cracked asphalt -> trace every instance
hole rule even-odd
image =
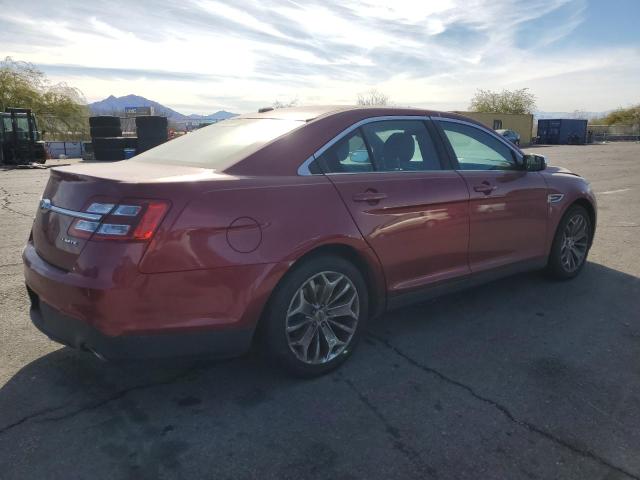
[[[588,264],[577,280],[554,283],[538,273],[524,274],[388,314],[372,323],[357,353],[337,372],[311,381],[292,380],[264,362],[258,354],[221,362],[208,359],[107,364],[49,341],[30,324],[20,256],[48,170],[0,170],[0,479],[63,478],[67,479],[252,478],[355,479],[359,478],[522,479],[640,479],[640,143],[618,144],[535,148],[554,164],[568,167],[590,179],[599,201],[598,231]]]

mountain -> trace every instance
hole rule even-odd
[[[196,120],[209,121],[213,120],[218,121],[237,116],[238,114],[230,112],[223,110],[221,110],[209,115],[202,115],[192,114],[187,116],[186,119],[191,120]]]
[[[157,102],[135,95],[129,95],[118,97],[112,95],[103,100],[89,104],[89,107],[92,113],[97,115],[104,114],[109,114],[123,112],[126,107],[153,107],[156,115],[166,116],[171,119],[176,120],[183,120],[186,118],[183,114],[164,106]]]
[[[112,95],[103,100],[91,103],[88,105],[93,115],[105,115],[124,112],[125,107],[146,107],[150,106],[154,108],[154,113],[157,115],[165,116],[174,121],[217,121],[236,116],[237,114],[227,111],[221,110],[209,115],[185,115],[159,103],[137,95],[130,94],[122,97],[116,97]]]

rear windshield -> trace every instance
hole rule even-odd
[[[138,161],[158,163],[184,164],[222,170],[252,153],[264,145],[304,124],[304,121],[277,119],[228,119],[200,129],[169,141],[159,146],[132,158],[132,161]]]

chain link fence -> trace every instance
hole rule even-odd
[[[90,141],[89,122],[89,116],[82,116],[70,118],[63,118],[49,114],[36,114],[36,120],[39,131],[43,140],[48,141],[77,142],[86,141]]]
[[[589,124],[587,134],[587,143],[596,143],[618,141],[640,141],[640,124],[630,125],[595,125]]]

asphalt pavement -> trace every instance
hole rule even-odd
[[[550,163],[570,168],[590,179],[599,201],[598,229],[588,263],[579,277],[569,282],[550,281],[538,272],[516,276],[388,314],[372,323],[354,356],[336,373],[306,381],[289,378],[254,354],[224,362],[207,359],[110,364],[51,342],[30,324],[20,256],[39,199],[47,180],[48,170],[0,170],[0,479],[158,479],[162,478],[257,479],[388,479],[392,478],[489,479],[640,479],[640,143],[538,148],[530,151],[546,155]]]

